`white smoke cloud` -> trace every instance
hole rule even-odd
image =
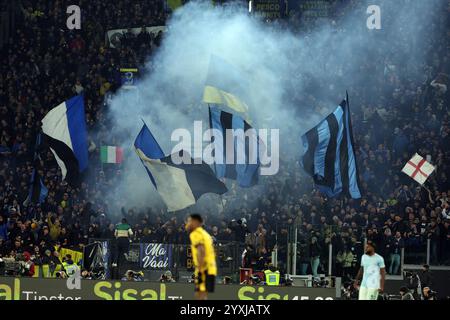
[[[280,128],[280,154],[282,158],[299,159],[301,153],[300,136],[319,121],[325,112],[330,112],[344,97],[346,89],[350,90],[350,96],[362,94],[351,90],[364,90],[364,94],[377,96],[376,79],[384,71],[385,62],[402,60],[406,78],[416,84],[424,80],[420,68],[424,61],[426,46],[432,37],[425,26],[431,22],[441,0],[416,0],[380,1],[362,1],[345,16],[340,30],[336,30],[330,23],[325,23],[307,36],[295,34],[274,24],[267,24],[249,15],[245,7],[234,5],[224,7],[211,5],[209,1],[192,1],[176,11],[168,23],[168,29],[160,48],[149,60],[154,67],[140,72],[145,74],[137,86],[139,97],[133,92],[121,90],[112,98],[109,115],[113,118],[113,129],[122,133],[123,144],[127,153],[122,182],[117,189],[129,206],[161,206],[161,200],[151,185],[143,167],[132,149],[133,141],[141,127],[143,118],[167,155],[175,143],[170,141],[172,130],[179,128],[193,129],[193,120],[203,120],[207,130],[208,118],[207,106],[200,103],[211,54],[217,55],[243,71],[250,83],[250,113],[256,128]],[[382,30],[368,30],[366,26],[366,7],[371,4],[381,5]],[[361,66],[375,59],[377,65],[371,73],[361,73]],[[314,97],[317,105],[309,105],[310,97]],[[353,104],[352,108],[356,109],[362,107]],[[322,114],[317,113],[318,108],[322,109]],[[219,199],[212,196],[206,199]]]

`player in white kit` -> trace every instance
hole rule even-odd
[[[376,246],[372,241],[368,241],[365,248],[365,253],[361,259],[361,265],[359,270],[354,284],[355,288],[359,288],[359,300],[377,300],[379,293],[382,293],[384,290],[385,274],[385,265],[383,257],[375,253]],[[360,285],[358,283],[362,277],[362,281]]]

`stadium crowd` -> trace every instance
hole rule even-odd
[[[118,142],[105,140],[107,113],[104,95],[120,87],[119,67],[141,66],[161,42],[161,35],[155,36],[143,31],[136,36],[126,31],[118,48],[105,47],[103,36],[106,30],[134,26],[163,25],[169,14],[162,1],[135,1],[135,6],[129,6],[127,1],[112,1],[90,0],[82,1],[87,8],[82,30],[66,30],[66,1],[23,1],[9,41],[1,50],[2,59],[0,85],[0,257],[14,257],[19,253],[38,264],[57,259],[56,245],[80,251],[93,238],[113,239],[116,225],[124,216],[133,228],[132,241],[183,244],[189,243],[182,217],[152,208],[136,208],[117,199],[113,202],[107,201],[108,188],[121,178],[121,165],[104,169],[99,162],[99,146],[105,144],[114,145]],[[277,247],[280,270],[286,268],[287,242],[294,229],[298,230],[297,273],[316,275],[327,268],[328,244],[333,243],[334,274],[354,277],[365,239],[372,239],[386,260],[388,274],[399,274],[401,249],[405,248],[411,263],[423,263],[427,240],[431,240],[431,264],[446,264],[450,263],[449,154],[449,104],[448,77],[443,72],[449,69],[449,52],[443,44],[435,43],[430,46],[428,64],[421,70],[427,75],[424,83],[416,83],[404,78],[401,57],[389,56],[383,73],[374,82],[379,89],[378,98],[366,96],[358,87],[348,89],[352,92],[361,92],[352,97],[353,122],[363,199],[357,200],[344,198],[327,199],[317,191],[295,161],[283,160],[279,175],[262,179],[266,189],[263,198],[248,190],[237,190],[234,186],[224,198],[224,209],[216,213],[205,213],[207,227],[216,241],[225,242],[234,241],[245,244],[241,266],[262,270],[271,262],[271,252]],[[49,193],[43,204],[27,204],[35,141],[43,115],[63,100],[81,92],[85,94],[86,116],[90,138],[90,166],[80,188],[72,188],[63,181],[53,155],[48,149],[41,152],[41,175]],[[436,170],[423,188],[401,172],[401,167],[417,152],[424,156],[430,155]],[[121,207],[122,216],[110,215],[111,206]],[[438,23],[444,21],[438,18],[434,27],[438,30],[446,29]],[[371,70],[372,66],[369,59],[361,70]],[[317,106],[319,102],[312,100],[308,105]]]

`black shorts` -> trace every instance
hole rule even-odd
[[[207,292],[211,293],[214,292],[215,282],[215,275],[209,275],[206,270],[205,272],[198,272],[196,273],[195,282],[195,291],[198,292]]]

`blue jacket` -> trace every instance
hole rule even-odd
[[[393,148],[397,155],[400,155],[408,150],[409,141],[407,137],[402,133],[401,133],[395,137],[393,143]]]

